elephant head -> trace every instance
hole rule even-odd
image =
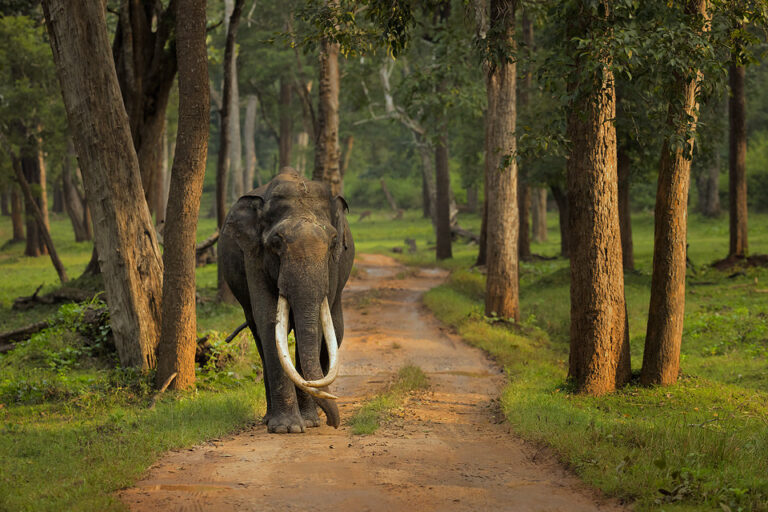
[[[327,392],[327,386],[333,382],[338,372],[338,345],[344,328],[340,315],[340,295],[351,268],[351,236],[345,216],[347,205],[341,196],[333,197],[327,185],[305,179],[290,168],[285,168],[270,183],[243,196],[231,211],[225,229],[241,249],[252,309],[275,303],[274,318],[269,324],[274,326],[274,338],[278,357],[283,370],[296,387],[311,395],[326,414],[329,423],[338,426],[338,409],[333,401],[336,397]],[[288,332],[292,327],[295,333],[297,366],[293,364],[288,349]],[[265,293],[271,295],[267,301],[262,300]],[[272,338],[259,333],[262,340]],[[338,315],[332,315],[332,309],[339,311]]]

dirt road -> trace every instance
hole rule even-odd
[[[442,270],[411,271],[385,256],[362,255],[357,265],[362,274],[345,289],[346,336],[342,346],[340,376],[331,389],[338,395],[343,423],[361,403],[381,389],[399,368],[410,362],[421,367],[430,378],[431,390],[409,400],[401,413],[372,436],[355,436],[344,426],[336,430],[326,425],[299,435],[268,435],[264,426],[221,441],[166,455],[133,488],[120,492],[120,498],[134,511],[177,510],[222,511],[419,511],[593,511],[620,510],[614,505],[596,499],[594,493],[550,460],[512,436],[494,404],[505,379],[498,368],[479,350],[469,347],[443,329],[420,304],[420,295],[446,278]]]

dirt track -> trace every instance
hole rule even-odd
[[[440,270],[422,270],[415,274],[385,256],[362,255],[357,265],[364,275],[350,283],[345,291],[346,336],[342,347],[340,376],[332,388],[340,398],[342,422],[367,398],[376,393],[399,368],[410,362],[420,366],[429,376],[432,390],[409,400],[401,414],[371,436],[353,436],[344,425],[337,430],[324,425],[300,435],[268,435],[264,426],[218,442],[207,443],[192,450],[170,453],[157,462],[137,485],[120,493],[120,499],[135,511],[176,510],[222,511],[332,510],[337,512],[350,511],[569,511],[620,510],[616,506],[595,498],[595,494],[546,456],[512,436],[494,404],[504,380],[499,369],[481,353],[443,330],[420,304],[421,294],[442,281],[446,275]]]

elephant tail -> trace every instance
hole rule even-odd
[[[224,343],[229,343],[248,325],[246,321],[244,323],[237,327],[224,341]]]

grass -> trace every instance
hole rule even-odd
[[[452,326],[466,340],[493,355],[504,366],[509,381],[501,397],[505,414],[517,433],[530,440],[550,446],[583,480],[626,502],[633,502],[636,510],[768,510],[768,326],[768,300],[755,289],[767,287],[768,269],[744,269],[735,275],[721,273],[703,265],[724,256],[727,250],[727,219],[705,220],[693,217],[689,228],[690,258],[697,264],[696,271],[689,271],[682,362],[683,376],[676,385],[664,388],[645,388],[633,383],[614,394],[597,398],[573,394],[566,379],[569,336],[569,269],[565,259],[521,264],[520,295],[523,322],[515,327],[483,316],[484,275],[468,269],[466,255],[459,251],[456,260],[445,265],[454,269],[447,283],[426,293],[424,302],[443,322]],[[633,226],[638,270],[625,275],[634,371],[636,375],[641,365],[649,296],[652,253],[652,219],[646,215],[637,215]],[[768,253],[767,216],[753,214],[750,243],[755,253]],[[550,242],[533,252],[552,253],[558,245],[556,229],[550,229]],[[431,255],[424,255],[416,264],[430,264]]]
[[[391,415],[393,411],[401,407],[409,394],[415,391],[426,389],[428,385],[428,378],[418,366],[412,365],[406,365],[399,370],[397,375],[384,391],[368,401],[357,410],[347,422],[354,435],[371,435],[380,428],[382,422],[386,421]]]

